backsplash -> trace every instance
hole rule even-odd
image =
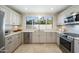
[[[79,34],[79,25],[64,25],[62,26],[58,26],[58,31],[61,32],[74,33]]]
[[[65,26],[67,31],[65,32],[75,33],[79,34],[79,25],[68,25],[66,26]]]

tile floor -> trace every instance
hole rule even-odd
[[[17,49],[16,50],[14,53],[62,53],[62,52],[56,44],[24,44],[22,45]]]

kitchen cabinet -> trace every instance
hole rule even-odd
[[[13,10],[5,6],[0,6],[0,10],[5,12],[5,18],[4,16],[5,21],[5,25],[20,25],[21,17],[21,15]]]
[[[52,32],[46,32],[46,42],[48,43],[52,43],[52,38],[53,40],[52,36]]]
[[[39,37],[38,35],[39,39],[39,43],[46,43],[46,32],[39,32]]]
[[[56,33],[56,38],[57,40],[56,39],[57,42],[58,47],[60,44],[60,34],[58,33]]]
[[[53,32],[32,32],[32,43],[56,43],[56,36],[54,35],[57,35]]]
[[[8,53],[13,52],[15,48],[14,47],[14,41],[13,43],[14,39],[13,40],[12,36],[5,38],[5,51]]]
[[[74,42],[74,51],[75,53],[79,53],[79,38],[77,39],[75,39]]]
[[[46,43],[46,32],[41,32],[37,31],[39,32],[32,32],[32,43]]]
[[[16,48],[22,43],[22,38],[20,37],[22,37],[21,33],[19,33],[15,35],[14,34],[15,38],[13,38],[17,40],[15,40]]]
[[[26,44],[27,43],[31,43],[32,35],[31,37],[32,33],[30,32],[24,32],[24,43]]]
[[[56,43],[57,39],[56,32],[52,32],[52,41],[51,39],[52,43]]]
[[[58,17],[57,24],[58,25],[64,25],[64,15],[60,14]]]
[[[21,45],[22,41],[22,37],[21,39],[22,35],[21,33],[17,33],[19,34],[12,35],[8,37],[5,38],[5,49],[7,53],[11,53],[12,52],[20,45]]]
[[[19,14],[13,11],[11,13],[11,18],[10,16],[11,21],[11,25],[20,25],[20,20],[21,22],[20,15]]]
[[[46,37],[47,37],[46,40],[47,43],[56,43],[56,39],[57,41],[56,37],[56,33],[54,32],[47,32]]]
[[[40,43],[40,36],[39,32],[32,32],[32,43]]]

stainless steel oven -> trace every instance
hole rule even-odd
[[[74,51],[74,39],[72,38],[68,38],[68,36],[61,36],[60,39],[60,45],[59,45],[61,50],[66,53],[73,53]]]

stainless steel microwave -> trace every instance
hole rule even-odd
[[[77,15],[73,15],[65,18],[64,23],[75,22],[79,21],[79,14],[75,14]]]

